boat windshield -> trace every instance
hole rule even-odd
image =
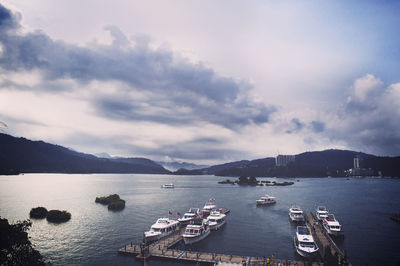
[[[300,235],[310,235],[310,233],[307,227],[304,226],[300,227],[300,225],[297,229],[297,230]]]
[[[330,226],[331,230],[332,229],[340,230],[340,226]]]
[[[198,234],[199,232],[199,230],[197,229],[188,229],[184,232],[187,234]]]
[[[153,229],[150,231],[159,232],[162,230],[158,228],[152,228]]]
[[[326,211],[326,207],[322,206],[319,206],[318,209],[318,211],[321,211],[325,212]]]
[[[299,243],[301,247],[305,247],[314,248],[314,246],[315,246],[313,242],[308,242],[300,241]]]

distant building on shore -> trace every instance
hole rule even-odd
[[[289,162],[294,162],[295,160],[295,155],[278,155],[275,159],[275,165],[278,166],[287,166]]]
[[[367,168],[362,168],[360,167],[362,158],[358,155],[353,159],[353,168],[350,169],[345,172],[347,172],[346,174],[350,176],[373,176],[374,174],[374,170],[370,168],[366,169]]]
[[[357,156],[353,159],[353,168],[355,169],[359,169],[360,167],[360,158],[361,157]]]

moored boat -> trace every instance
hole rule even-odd
[[[158,240],[171,234],[177,231],[179,226],[178,227],[179,223],[177,220],[173,220],[168,218],[159,218],[156,222],[156,223],[151,226],[150,230],[145,232],[144,235],[146,241],[153,241]]]
[[[302,222],[304,221],[304,217],[303,212],[300,208],[296,206],[292,206],[289,210],[289,216],[291,220],[291,221],[296,222]]]
[[[264,195],[266,196],[262,196],[260,199],[256,200],[256,204],[259,205],[267,205],[276,203],[276,198],[268,195]]]
[[[296,235],[294,237],[294,244],[297,252],[300,256],[305,257],[313,257],[318,254],[317,253],[319,249],[313,238],[311,233],[308,227],[306,226],[298,226],[296,231]]]
[[[226,218],[226,215],[218,211],[212,211],[206,220],[211,230],[216,230],[218,229],[226,223],[225,216]]]
[[[165,184],[160,187],[164,188],[174,188],[174,184],[170,183],[171,184]]]
[[[216,210],[216,200],[212,198],[207,202],[206,202],[202,210],[202,215],[206,217],[213,211]]]
[[[328,234],[336,236],[342,235],[342,227],[338,221],[333,214],[329,214],[328,216],[324,218],[322,223],[323,227],[327,232]]]
[[[202,240],[207,237],[210,233],[210,229],[207,223],[203,222],[200,225],[196,224],[190,224],[186,227],[185,231],[182,236],[185,244],[192,244]]]
[[[200,220],[201,218],[199,214],[199,208],[190,208],[189,211],[184,214],[183,217],[178,219],[179,223],[182,225],[186,225],[193,221]]]
[[[316,216],[319,221],[321,221],[326,217],[328,216],[328,212],[325,206],[318,206],[316,210]]]

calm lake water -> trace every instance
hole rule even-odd
[[[219,231],[213,231],[208,238],[190,247],[190,249],[220,253],[257,256],[270,256],[274,254],[276,258],[299,259],[295,252],[292,241],[296,228],[289,222],[288,209],[295,203],[307,211],[313,211],[317,205],[325,205],[339,219],[345,231],[345,239],[338,244],[347,251],[349,258],[353,265],[395,265],[400,259],[400,225],[389,219],[389,215],[400,211],[400,180],[389,179],[302,178],[292,186],[280,187],[244,187],[216,184],[224,178],[209,176],[130,175],[112,174],[73,175],[61,174],[27,174],[18,176],[0,176],[0,216],[12,222],[28,218],[31,207],[43,206],[49,209],[68,210],[73,216],[69,222],[61,224],[51,224],[45,220],[33,220],[33,228],[29,231],[32,241],[45,258],[55,264],[116,265],[143,265],[133,258],[118,255],[117,250],[130,242],[140,243],[144,232],[160,217],[167,216],[169,211],[183,213],[191,207],[202,207],[209,198],[216,198],[218,207],[230,208],[225,227]],[[110,195],[117,192],[126,202],[126,208],[120,212],[111,212],[104,206],[94,202],[96,196]],[[277,204],[266,207],[256,207],[255,200],[266,193],[277,197]],[[186,264],[152,259],[149,265],[184,265]],[[161,189],[160,186],[166,183],[175,183],[175,189]],[[291,179],[278,179],[282,181]]]

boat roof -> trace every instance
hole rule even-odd
[[[314,242],[314,240],[308,227],[304,226],[298,226],[297,229],[296,235],[299,241],[310,242]]]
[[[188,229],[199,229],[203,226],[199,225],[189,225],[185,228]]]
[[[330,225],[340,225],[340,223],[338,222],[333,214],[329,214],[328,216],[324,218],[324,222],[325,221]]]
[[[153,228],[163,228],[171,226],[177,224],[178,222],[177,220],[173,220],[168,218],[160,218],[156,221],[157,222],[150,227]]]
[[[220,213],[222,212],[216,211],[212,211],[208,217],[208,218],[212,217],[217,218],[222,218],[226,216],[227,215]]]
[[[298,207],[292,207],[291,209],[290,207],[290,212],[297,213],[303,213],[303,211]]]
[[[324,206],[318,206],[317,209],[317,211],[327,211],[326,207]]]

